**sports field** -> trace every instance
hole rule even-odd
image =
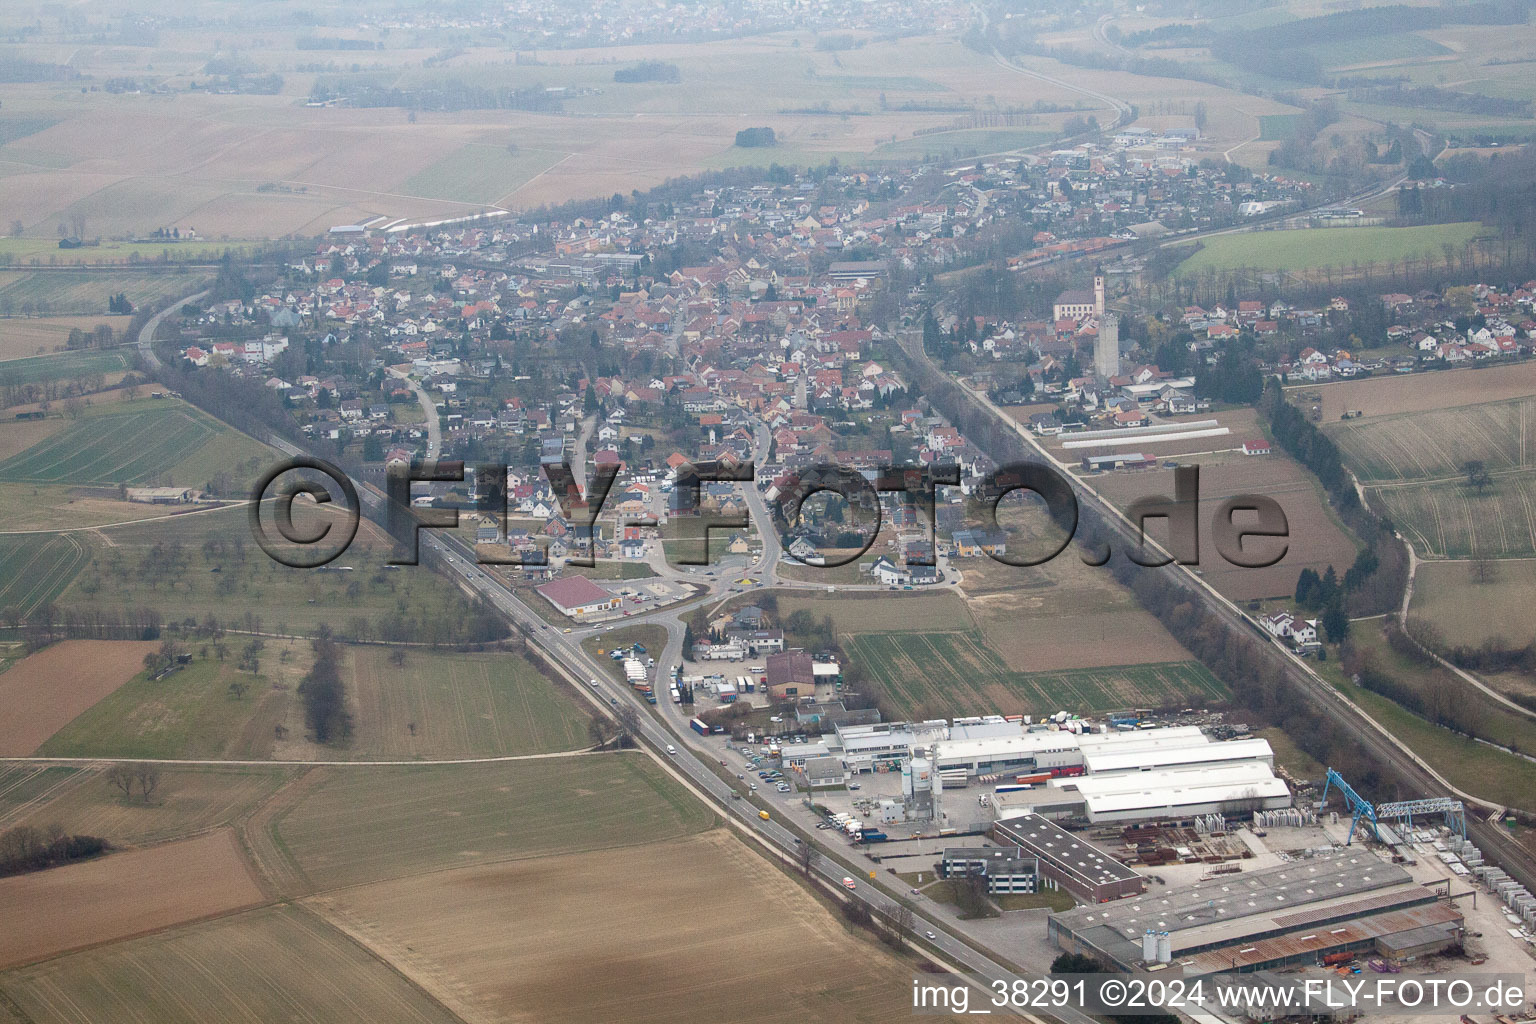
[[[695,799],[681,792],[645,754],[613,753],[483,765],[326,769],[303,800],[276,823],[272,834],[302,880],[314,889],[327,889],[450,867],[635,845],[699,832],[713,823],[714,815]]]
[[[0,609],[14,609],[24,617],[40,606],[57,599],[86,563],[89,552],[88,543],[75,534],[33,535],[0,535]]]
[[[277,1020],[298,1024],[331,1024],[342,1021],[370,1021],[397,1024],[454,1024],[459,1019],[350,939],[302,908],[280,905],[79,953],[0,976],[0,990],[37,1024],[57,1022],[138,1021],[162,1024],[268,1024]]]
[[[94,485],[136,484],[153,478],[167,485],[200,487],[217,473],[231,471],[251,459],[265,460],[270,450],[188,405],[173,399],[138,401],[91,408],[65,429],[0,463],[0,481]]]
[[[1202,243],[1202,247],[1180,263],[1175,273],[1184,277],[1208,270],[1225,271],[1243,268],[1266,270],[1309,271],[1331,266],[1345,271],[1355,264],[1394,263],[1428,254],[1438,258],[1444,243],[1459,247],[1485,230],[1476,221],[1419,227],[1380,227],[1324,228],[1239,233],[1213,237]]]
[[[1190,700],[1225,700],[1228,689],[1195,661],[1030,673],[1010,671],[976,632],[863,633],[847,639],[851,656],[868,670],[901,715],[1002,713],[1043,715],[1062,710],[1078,713],[1133,707],[1158,707],[1187,704]]]
[[[443,654],[374,646],[348,647],[348,664],[343,673],[355,711],[356,730],[347,754],[362,757],[443,757],[541,753],[582,748],[590,744],[585,726],[589,717],[568,694],[517,653]]]

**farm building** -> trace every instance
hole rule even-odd
[[[553,580],[535,588],[538,593],[547,600],[558,610],[571,617],[579,617],[618,609],[621,605],[621,598],[599,586],[584,576],[577,575]]]
[[[1266,440],[1250,440],[1243,443],[1242,450],[1244,455],[1252,456],[1267,455],[1271,453],[1271,444]]]
[[[1186,978],[1230,971],[1247,972],[1316,963],[1321,958],[1338,952],[1421,955],[1459,943],[1464,919],[1456,905],[1413,881],[1407,871],[1357,848],[1331,857],[1317,857],[1235,875],[1221,875],[1185,888],[1159,891],[1155,898],[1129,899],[1107,906],[1085,906],[1048,919],[1048,939],[1060,949],[1089,954],[1124,971],[1172,965]],[[1148,934],[1163,941],[1147,942]]]
[[[1036,815],[1027,815],[994,824],[992,834],[995,841],[1018,848],[1021,853],[1038,858],[1039,874],[1046,886],[1063,888],[1084,901],[1095,904],[1144,893],[1147,883],[1143,876],[1095,847],[1085,839],[1068,832],[1044,818]]]
[[[976,848],[947,848],[943,851],[940,869],[943,878],[985,877],[989,895],[1037,892],[1039,883],[1039,859],[1017,847],[1009,848],[980,847]]]
[[[191,488],[173,487],[130,487],[125,489],[127,500],[131,502],[165,505],[170,504],[187,504],[195,501],[197,492]]]
[[[1154,469],[1157,465],[1157,459],[1140,453],[1116,453],[1096,456],[1084,456],[1081,462],[1082,469],[1089,472],[1099,472],[1118,469],[1136,470],[1141,469]]]

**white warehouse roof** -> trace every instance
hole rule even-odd
[[[1256,738],[1218,743],[1203,743],[1123,752],[1117,749],[1084,751],[1084,764],[1089,775],[1119,772],[1140,772],[1186,765],[1205,764],[1215,765],[1223,762],[1256,761],[1272,764],[1273,754],[1268,741]]]
[[[1284,782],[1274,777],[1264,764],[1247,764],[1224,768],[1183,771],[1141,773],[1102,780],[1080,779],[1080,787],[1090,821],[1108,818],[1160,814],[1174,816],[1223,810],[1254,810],[1290,806],[1290,793]],[[1109,784],[1126,780],[1141,782],[1142,787],[1115,789]],[[1095,789],[1095,782],[1105,788]]]
[[[1086,734],[1081,736],[1079,745],[1086,752],[1098,750],[1128,751],[1204,744],[1210,742],[1198,726],[1177,726],[1130,732],[1114,732],[1102,734]]]

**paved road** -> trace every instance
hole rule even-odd
[[[204,290],[179,300],[149,319],[141,329],[137,341],[137,346],[147,366],[159,369],[163,364],[154,352],[152,343],[155,333],[160,325],[167,317],[187,303],[199,300],[209,294],[209,290]]]
[[[441,425],[435,405],[423,387],[405,372],[391,368],[389,372],[412,390],[423,412],[424,424],[428,437],[426,459],[433,462],[441,455]]]

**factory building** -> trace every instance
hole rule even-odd
[[[1017,847],[1009,848],[980,847],[976,848],[946,848],[943,852],[940,866],[942,878],[986,877],[988,894],[995,895],[1037,892],[1039,885],[1039,859]]]
[[[1267,741],[1259,738],[1214,743],[1202,735],[1198,741],[1148,748],[1123,750],[1113,745],[1104,748],[1082,751],[1081,755],[1086,774],[1103,775],[1130,772],[1147,772],[1199,765],[1209,766],[1250,762],[1257,762],[1273,766],[1273,753]]]
[[[1178,769],[1089,776],[1073,780],[1062,791],[1074,790],[1082,797],[1084,817],[1092,824],[1151,818],[1181,819],[1216,813],[1226,814],[1281,809],[1291,806],[1292,798],[1286,783],[1274,776],[1268,765],[1257,760]],[[1216,744],[1217,749],[1231,744]]]
[[[1049,918],[1048,939],[1061,950],[1084,953],[1122,970],[1171,970],[1187,978],[1232,971],[1247,972],[1316,963],[1330,954],[1370,952],[1400,960],[1440,951],[1462,940],[1463,916],[1453,903],[1413,881],[1408,872],[1356,847],[1343,853],[1295,861],[1254,872],[1220,875],[1194,885],[1101,906],[1085,906]]]
[[[1146,879],[1134,870],[1095,847],[1085,839],[1068,832],[1039,815],[1026,815],[993,824],[992,835],[998,843],[1016,847],[1025,854],[1038,858],[1040,876],[1049,887],[1066,889],[1081,901],[1096,904],[1141,894],[1146,890]]]

